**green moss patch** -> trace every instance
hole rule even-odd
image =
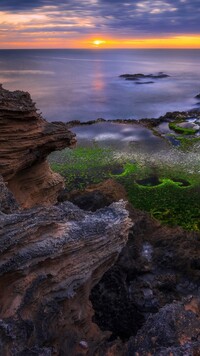
[[[120,181],[125,187],[128,193],[129,200],[136,208],[150,212],[151,215],[163,223],[173,226],[179,225],[188,230],[200,231],[200,207],[199,203],[200,195],[200,188],[194,185],[192,186],[184,186],[180,180],[174,181],[168,178],[160,178],[161,184],[151,186],[139,184],[129,177],[127,177],[126,181]]]
[[[84,189],[87,185],[97,183],[112,177],[124,186],[127,192],[129,200],[134,207],[148,212],[154,217],[163,223],[173,226],[179,225],[188,230],[200,231],[200,182],[198,168],[199,166],[198,159],[196,163],[189,161],[199,157],[195,154],[187,154],[183,152],[179,152],[179,149],[173,149],[165,154],[165,152],[160,156],[144,155],[137,153],[121,155],[109,148],[102,148],[95,145],[88,147],[79,147],[72,150],[67,149],[61,152],[57,152],[50,156],[50,161],[52,169],[65,177],[67,187],[69,191],[76,189]]]
[[[197,133],[200,130],[193,128],[189,128],[180,126],[180,124],[184,123],[184,121],[173,121],[175,122],[170,122],[169,124],[169,128],[179,134],[189,135],[193,135]]]
[[[100,148],[95,145],[91,147],[79,147],[72,150],[66,149],[60,152],[56,152],[50,155],[50,159],[51,167],[54,171],[59,173],[65,178],[66,182],[66,186],[69,191],[75,189],[81,189],[85,188],[88,184],[98,183],[109,177],[111,171],[115,169],[116,165],[116,161],[113,165],[112,158],[112,150],[105,148]]]

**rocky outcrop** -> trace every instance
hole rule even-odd
[[[95,213],[85,212],[68,202],[50,207],[39,207],[5,214],[5,204],[1,205],[4,212],[0,212],[0,282],[1,286],[0,295],[0,354],[5,356],[16,355],[85,355],[94,355],[95,351],[107,334],[101,332],[97,326],[92,321],[93,310],[89,297],[91,289],[114,262],[126,242],[131,224],[128,214],[124,207],[125,203],[121,201]],[[11,198],[3,184],[0,198]]]
[[[112,340],[116,340],[119,336],[124,342],[122,351],[115,351],[114,356],[124,355],[128,356],[137,355],[180,355],[184,354],[191,355],[200,352],[199,336],[200,331],[199,306],[198,298],[200,287],[200,267],[199,263],[200,237],[199,233],[185,231],[179,227],[173,228],[164,226],[150,217],[147,213],[136,210],[131,205],[126,204],[130,217],[135,222],[130,231],[128,242],[122,251],[115,265],[105,273],[100,282],[94,287],[90,296],[95,313],[94,320],[102,330],[112,330]],[[111,179],[101,184],[89,187],[78,196],[78,192],[72,192],[70,199],[83,207],[95,210],[118,199],[126,199],[126,195],[122,187]],[[100,196],[96,204],[91,204],[93,191],[93,197]],[[180,303],[180,299],[185,301]]]
[[[58,198],[61,202],[68,200],[72,202],[76,205],[85,210],[91,211],[95,211],[103,207],[109,206],[112,203],[121,200],[127,201],[128,199],[126,192],[123,186],[112,179],[108,179],[103,182],[98,184],[91,185],[82,191],[78,190],[74,190],[68,193],[66,190],[62,190]]]
[[[123,74],[118,77],[123,78],[126,80],[136,81],[137,80],[149,78],[152,79],[160,79],[169,77],[170,76],[162,72],[157,73],[159,74],[148,74],[146,75],[141,73],[131,74]]]
[[[1,133],[0,138],[0,173],[3,177],[9,189],[14,195],[21,206],[27,208],[39,204],[44,204],[48,205],[57,201],[58,192],[63,188],[64,184],[63,180],[61,176],[52,172],[46,160],[47,155],[53,151],[73,146],[76,142],[75,135],[68,130],[66,124],[59,122],[49,123],[43,119],[41,115],[37,112],[35,105],[32,101],[29,94],[21,91],[11,92],[0,87],[0,129]]]
[[[145,324],[138,333],[136,337],[131,339],[128,344],[128,349],[127,356],[138,355],[172,356],[178,356],[183,355],[192,356],[200,354],[200,300],[193,298],[192,300],[184,303],[174,303],[164,307],[156,314],[150,316]]]
[[[81,192],[75,191],[70,194],[65,190],[58,194],[63,185],[63,179],[51,171],[46,161],[46,156],[53,150],[72,146],[75,142],[74,135],[66,129],[70,126],[59,123],[47,123],[37,112],[28,93],[18,92],[11,93],[0,88],[0,119],[1,137],[0,170],[4,179],[0,175],[0,351],[0,355],[11,356],[82,356],[178,355],[198,355],[200,351],[199,337],[200,333],[199,283],[200,271],[199,257],[200,243],[200,234],[186,232],[181,229],[162,226],[147,214],[136,210],[128,203],[125,207],[126,194],[123,188],[111,179],[96,186],[92,186]],[[78,204],[84,211],[72,204]],[[59,203],[52,205],[58,199]],[[64,201],[69,198],[71,202]]]
[[[91,290],[113,264],[127,241],[129,229],[132,224],[129,218],[123,201],[111,205],[94,213],[82,211],[70,202],[65,202],[55,205],[59,192],[64,185],[63,180],[59,175],[52,172],[46,160],[47,155],[54,150],[75,145],[75,136],[67,129],[67,125],[60,123],[48,123],[38,114],[29,94],[18,91],[12,93],[0,87],[0,127],[1,131],[0,142],[1,146],[0,157],[0,308],[0,354],[5,356],[56,355],[102,355],[101,349],[106,350],[104,339],[108,338],[110,332],[102,332],[92,320],[94,312],[89,297]]]

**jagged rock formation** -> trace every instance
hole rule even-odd
[[[102,333],[96,325],[92,323],[93,310],[89,298],[91,289],[114,262],[126,242],[131,224],[127,212],[124,207],[125,203],[121,201],[95,213],[85,212],[68,202],[50,207],[38,207],[8,214],[0,212],[0,286],[0,354],[5,356],[16,355],[46,355],[82,355],[87,348],[87,355],[93,355],[98,343],[101,343],[106,334]],[[4,200],[7,193],[6,187],[2,185],[1,196]]]
[[[124,189],[114,181],[110,180],[96,186],[90,187],[83,192],[73,192],[68,198],[89,212],[81,210],[70,202],[64,202],[67,192],[57,195],[63,184],[62,178],[51,171],[45,159],[50,151],[73,145],[75,141],[74,135],[67,130],[67,125],[60,123],[48,123],[37,113],[28,93],[18,92],[11,93],[0,87],[0,127],[1,131],[0,170],[4,179],[0,178],[0,355],[7,356],[81,356],[86,356],[181,355],[200,355],[200,311],[198,295],[200,288],[199,280],[200,274],[199,254],[200,246],[200,238],[199,234],[162,226],[145,213],[136,210],[122,201],[115,203],[113,201],[127,198]],[[60,201],[57,205],[43,206],[56,202],[58,196]],[[173,303],[174,300],[179,301],[184,296],[186,301]],[[115,339],[120,336],[123,342]],[[126,207],[130,211],[130,220]]]
[[[99,345],[109,333],[102,332],[92,321],[93,310],[89,297],[91,289],[116,260],[121,250],[126,243],[131,222],[123,200],[95,213],[84,212],[69,202],[51,205],[57,201],[58,193],[63,186],[63,178],[51,171],[45,157],[52,151],[73,146],[76,140],[74,136],[63,123],[48,123],[38,114],[29,94],[20,91],[10,92],[0,87],[0,128],[1,132],[0,141],[1,146],[0,153],[0,286],[0,354],[5,356],[18,355],[71,355],[93,355],[99,349]]]
[[[200,300],[194,298],[190,302],[169,304],[164,307],[156,314],[150,316],[135,338],[131,338],[128,344],[128,349],[127,356],[138,355],[173,356],[185,355],[190,356],[198,356],[200,353],[200,341],[199,337],[200,327]]]
[[[76,142],[74,134],[67,129],[67,125],[61,122],[49,123],[43,119],[41,115],[37,113],[35,106],[29,94],[21,91],[11,92],[0,87],[0,148],[0,173],[8,184],[8,188],[12,191],[20,205],[27,208],[39,204],[50,204],[56,202],[58,193],[64,186],[63,180],[60,175],[53,173],[45,159],[50,152],[73,146]]]
[[[186,355],[200,355],[200,349],[200,303],[199,299],[200,281],[200,267],[199,263],[200,237],[199,233],[185,231],[179,227],[173,228],[161,225],[158,221],[151,218],[147,213],[136,210],[128,203],[129,215],[134,224],[130,231],[128,242],[122,251],[115,265],[105,273],[102,279],[92,290],[90,297],[95,313],[94,320],[102,330],[111,330],[113,334],[112,339],[119,337],[124,341],[123,350],[114,350],[112,355],[119,356],[171,355],[175,356]],[[100,184],[91,186],[78,194],[78,191],[71,193],[69,199],[78,205],[94,211],[119,199],[126,199],[126,195],[122,187],[114,181],[110,179]],[[94,197],[98,197],[95,205]],[[128,343],[126,341],[133,336]],[[183,299],[183,303],[178,302]]]

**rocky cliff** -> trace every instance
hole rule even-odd
[[[0,148],[0,173],[3,177],[9,188],[14,194],[16,199],[20,205],[27,208],[39,204],[44,204],[48,205],[56,202],[58,193],[63,187],[64,183],[62,178],[58,175],[52,172],[46,160],[47,155],[54,150],[59,150],[67,147],[71,147],[76,143],[75,135],[67,129],[66,124],[59,122],[53,123],[49,123],[38,113],[34,103],[33,103],[29,94],[21,91],[11,92],[0,87]]]
[[[103,332],[92,322],[93,310],[89,297],[92,287],[101,279],[103,275],[113,264],[126,243],[131,222],[123,201],[118,202],[96,212],[85,212],[69,202],[65,202],[53,205],[57,201],[58,191],[63,187],[63,179],[51,171],[45,159],[52,150],[74,146],[75,138],[63,123],[47,123],[37,112],[29,94],[18,91],[12,93],[0,88],[0,127],[1,131],[0,144],[0,283],[0,355],[8,356],[13,355],[93,355],[100,350],[103,341],[110,334]]]
[[[200,264],[199,260],[200,242],[200,233],[187,232],[178,227],[172,228],[163,226],[144,212],[135,210],[130,204],[125,205],[126,193],[122,186],[110,179],[101,184],[88,187],[85,191],[59,192],[63,185],[63,179],[51,171],[45,159],[52,150],[74,146],[75,138],[63,123],[47,123],[37,112],[29,94],[17,91],[13,93],[0,88],[0,124],[1,131],[0,144],[0,235],[0,355],[5,356],[139,356],[152,355],[161,356],[200,355],[200,301],[199,297],[200,283]]]

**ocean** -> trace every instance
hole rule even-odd
[[[200,91],[200,50],[104,50],[100,49],[90,50],[71,50],[65,49],[37,50],[0,50],[0,81],[6,89],[28,91],[45,118],[50,121],[62,121],[67,122],[73,120],[87,121],[99,118],[110,119],[134,119],[159,117],[169,111],[180,111],[200,108],[200,104],[195,97]],[[135,74],[133,73],[155,74],[162,71],[170,76],[168,78],[154,79],[154,83],[139,85],[132,81],[127,81],[119,76],[125,73]]]

